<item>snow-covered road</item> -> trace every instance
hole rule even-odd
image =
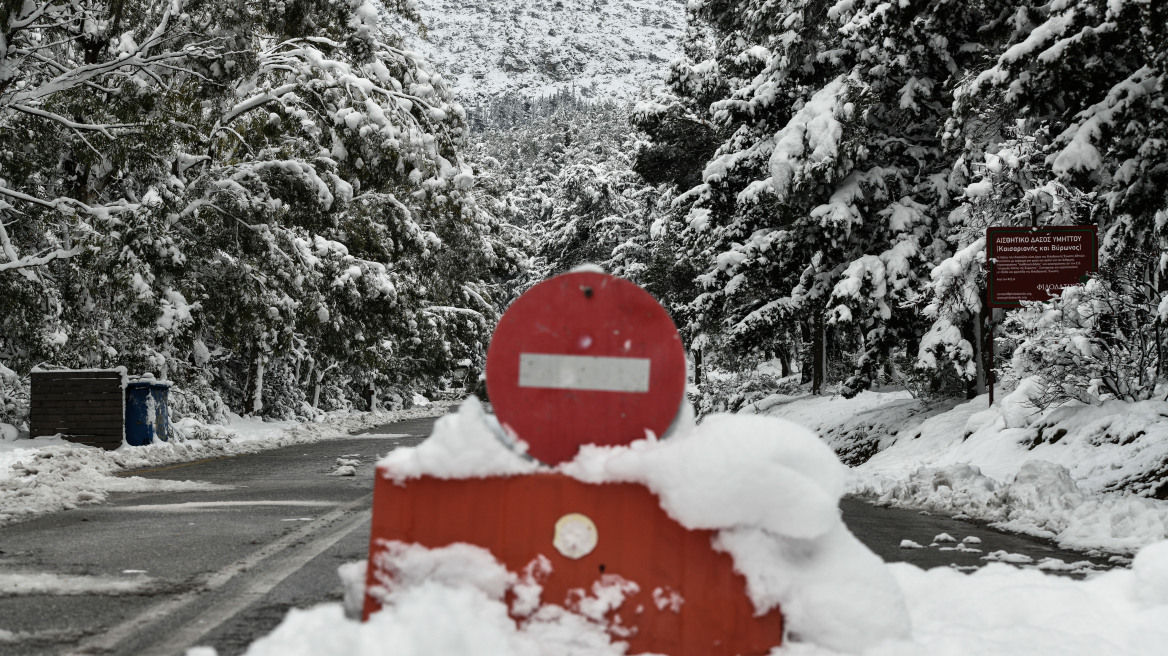
[[[221,656],[242,652],[250,642],[273,629],[288,610],[341,599],[337,565],[364,558],[368,543],[369,509],[374,460],[396,447],[416,444],[431,431],[434,419],[424,418],[383,426],[368,434],[295,445],[259,453],[165,466],[125,473],[156,481],[198,480],[203,484],[188,492],[114,493],[107,503],[53,514],[5,527],[0,564],[0,618],[0,640],[6,653],[24,655],[60,652],[70,645],[75,653],[100,652],[173,655],[195,645],[213,646]],[[900,560],[926,567],[951,564],[964,569],[985,565],[990,554],[1002,553],[1019,562],[1048,563],[1047,570],[1085,559],[1041,542],[934,515],[876,507],[846,498],[841,505],[844,520],[856,535],[886,561]],[[956,542],[934,540],[943,533]],[[921,546],[901,548],[905,540]],[[336,475],[352,468],[353,476]]]
[[[199,491],[113,494],[106,504],[79,508],[4,527],[0,558],[0,652],[16,655],[69,653],[176,654],[195,644],[215,645],[221,654],[237,653],[279,623],[288,609],[341,599],[337,565],[364,557],[367,549],[373,461],[395,447],[416,443],[429,432],[433,419],[415,419],[392,425],[385,432],[300,444],[265,452],[129,472],[146,479],[195,479],[212,484]],[[335,475],[345,467],[352,467],[353,476]]]

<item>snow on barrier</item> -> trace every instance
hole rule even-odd
[[[845,529],[837,512],[846,472],[832,451],[812,433],[786,421],[760,417],[714,416],[695,427],[688,404],[683,405],[684,355],[669,317],[644,291],[620,279],[593,272],[573,272],[538,285],[514,303],[502,319],[488,355],[487,377],[498,420],[486,415],[473,397],[457,413],[440,418],[431,437],[416,447],[397,449],[378,463],[363,615],[365,621],[423,580],[438,586],[466,580],[505,604],[512,621],[522,629],[568,613],[627,646],[627,652],[677,655],[767,654],[788,635],[833,649],[854,651],[909,633],[903,596],[881,562]],[[506,567],[507,582],[489,573]]]
[[[487,548],[510,572],[527,573],[540,588],[541,600],[561,605],[605,624],[612,637],[629,642],[630,653],[648,652],[673,655],[764,654],[781,642],[783,617],[777,608],[758,617],[746,593],[746,580],[734,570],[733,558],[712,548],[713,530],[686,530],[663,511],[656,496],[638,484],[588,484],[559,473],[542,473],[519,476],[456,480],[427,477],[399,486],[379,476],[374,499],[373,539],[368,577],[365,616],[380,609],[378,590],[393,587],[393,568],[384,556],[398,543],[421,545],[433,549],[465,542]],[[521,622],[534,608],[512,602],[512,616]]]

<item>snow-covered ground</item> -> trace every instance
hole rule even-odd
[[[771,656],[833,656],[844,653],[860,653],[870,656],[1153,656],[1162,654],[1168,631],[1168,543],[1160,543],[1143,551],[1131,570],[1114,570],[1084,582],[995,563],[968,575],[945,567],[926,571],[907,563],[883,566],[905,597],[910,635],[851,652],[839,651],[814,643],[791,641],[771,651]],[[365,623],[346,618],[340,603],[292,610],[278,628],[249,647],[248,656],[371,656],[391,653],[397,656],[519,656],[553,654],[560,656],[620,656],[626,652],[591,618],[564,610],[545,611],[520,625],[511,620],[502,594],[511,575],[485,552],[437,553],[433,558],[446,560],[454,571],[473,566],[474,577],[419,581],[395,591],[388,606]],[[211,656],[215,651],[205,648],[188,652],[188,656]],[[861,597],[852,600],[857,607],[868,607],[874,600]]]
[[[849,491],[882,504],[914,508],[992,522],[996,527],[1056,540],[1062,547],[1127,554],[1155,541],[1168,538],[1168,502],[1151,498],[1168,490],[1168,403],[1156,400],[1137,403],[1109,402],[1099,405],[1070,405],[1042,412],[1025,402],[1025,386],[989,407],[985,395],[964,403],[932,405],[915,400],[905,392],[863,393],[854,398],[773,395],[746,409],[785,418],[817,430],[836,451],[865,459],[851,470]]]
[[[855,540],[840,521],[835,505],[847,488],[860,489],[894,475],[894,462],[933,453],[927,461],[941,468],[961,457],[965,424],[973,423],[989,440],[994,421],[975,401],[944,412],[919,411],[901,436],[908,442],[935,442],[936,450],[917,446],[899,457],[894,438],[880,459],[849,474],[822,441],[796,424],[772,417],[715,415],[662,441],[644,440],[628,447],[588,448],[559,471],[589,481],[636,481],[648,486],[661,498],[663,508],[683,526],[717,529],[716,547],[729,552],[747,579],[749,596],[759,612],[779,604],[787,618],[787,642],[770,656],[826,656],[851,652],[876,656],[1160,654],[1168,640],[1168,542],[1148,530],[1126,542],[1136,553],[1130,569],[1116,569],[1077,580],[993,561],[971,574],[944,567],[926,571],[909,564],[885,564]],[[624,654],[626,645],[605,630],[606,615],[566,608],[546,599],[533,612],[531,581],[502,567],[487,551],[465,544],[432,550],[398,544],[389,552],[396,585],[382,592],[383,609],[364,623],[348,618],[341,603],[291,611],[279,628],[250,646],[247,654],[423,654],[432,655]],[[473,401],[439,423],[432,438],[417,447],[396,450],[382,462],[398,481],[421,475],[452,477],[522,474],[534,466],[503,447],[489,419]],[[770,406],[811,423],[846,422],[875,411],[906,413],[903,394],[868,395],[844,403],[828,398],[788,399]],[[342,567],[350,607],[360,600],[363,566],[353,563]],[[937,485],[924,499],[948,499],[951,508],[960,508],[949,485]],[[1060,421],[1076,425],[1099,419],[1088,408]],[[1021,462],[1012,467],[1020,479],[1035,468]],[[1009,560],[1009,554],[987,554],[986,561]],[[189,656],[207,656],[214,651],[201,647]],[[997,418],[1009,422],[1009,402]],[[998,476],[1009,472],[1003,455]],[[1045,487],[1050,481],[1044,478],[1028,484]],[[472,454],[455,460],[449,454]]]
[[[489,97],[512,93],[525,97],[548,95],[571,89],[599,100],[630,101],[663,84],[668,62],[680,54],[679,45],[684,26],[684,2],[678,0],[416,0],[423,27],[388,15],[387,19],[405,38],[408,45],[444,67],[461,102],[476,106]]]
[[[717,530],[716,547],[732,555],[757,611],[781,607],[787,623],[786,643],[771,656],[890,655],[1161,654],[1168,632],[1168,503],[1131,493],[1156,491],[1168,422],[1168,404],[1159,402],[1069,407],[1038,413],[1014,393],[987,410],[985,398],[930,406],[902,392],[867,392],[849,400],[828,396],[775,396],[761,399],[740,415],[712,415],[696,425],[686,421],[669,440],[643,440],[628,447],[588,448],[559,471],[589,482],[626,481],[644,484],[657,494],[665,511],[685,527]],[[389,551],[394,571],[414,573],[381,594],[384,608],[365,623],[350,618],[361,600],[364,564],[343,565],[347,603],[292,610],[278,628],[252,645],[247,654],[460,654],[625,654],[627,645],[607,630],[610,613],[622,602],[618,591],[596,589],[598,604],[573,606],[540,597],[530,578],[506,570],[490,553],[468,544],[433,550],[402,544]],[[427,408],[403,413],[337,415],[315,425],[236,419],[225,428],[180,421],[173,442],[108,452],[52,440],[0,440],[0,522],[101,500],[111,491],[158,490],[159,481],[113,476],[121,471],[336,437],[369,425],[441,411]],[[847,492],[887,503],[985,519],[1007,528],[1055,539],[1066,546],[1132,554],[1131,568],[1089,573],[1081,580],[1059,576],[1001,551],[983,555],[986,566],[972,572],[884,563],[857,541],[840,521],[836,503]],[[450,477],[522,475],[538,468],[506,447],[493,420],[473,399],[438,424],[432,437],[417,447],[395,450],[383,462],[398,481],[422,475]],[[0,585],[30,595],[49,583],[24,579],[0,581]],[[849,469],[832,452],[855,446],[863,463]],[[79,580],[51,584],[84,591],[107,582]],[[203,489],[209,483],[165,482],[176,489]],[[200,646],[189,656],[209,656],[214,650]],[[135,578],[127,592],[152,584]]]
[[[269,421],[234,416],[227,425],[205,424],[188,418],[174,423],[174,438],[169,441],[134,447],[126,445],[113,451],[73,444],[58,437],[16,439],[15,430],[10,437],[0,433],[0,526],[40,514],[103,502],[111,492],[157,492],[217,489],[222,486],[198,481],[175,481],[116,475],[125,471],[260,451],[289,445],[342,437],[371,426],[417,417],[437,416],[447,412],[449,403],[435,403],[427,406],[397,411],[326,414],[319,422]]]

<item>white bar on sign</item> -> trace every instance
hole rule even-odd
[[[645,393],[649,391],[650,360],[645,358],[580,356],[552,354],[520,353],[519,387]]]

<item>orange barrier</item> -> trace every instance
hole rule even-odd
[[[385,550],[385,541],[398,541],[436,548],[459,542],[482,546],[511,571],[520,573],[541,555],[550,560],[552,571],[542,582],[542,603],[571,607],[603,575],[617,575],[640,586],[605,617],[615,638],[629,642],[629,654],[649,652],[679,656],[764,655],[781,642],[783,621],[778,608],[758,617],[745,591],[745,579],[734,570],[731,557],[712,548],[713,531],[684,529],[663,511],[655,494],[637,484],[588,484],[558,473],[478,479],[444,480],[423,477],[396,484],[379,469],[375,484],[367,590],[377,583],[376,554]],[[381,608],[378,599],[366,594],[364,618]]]

